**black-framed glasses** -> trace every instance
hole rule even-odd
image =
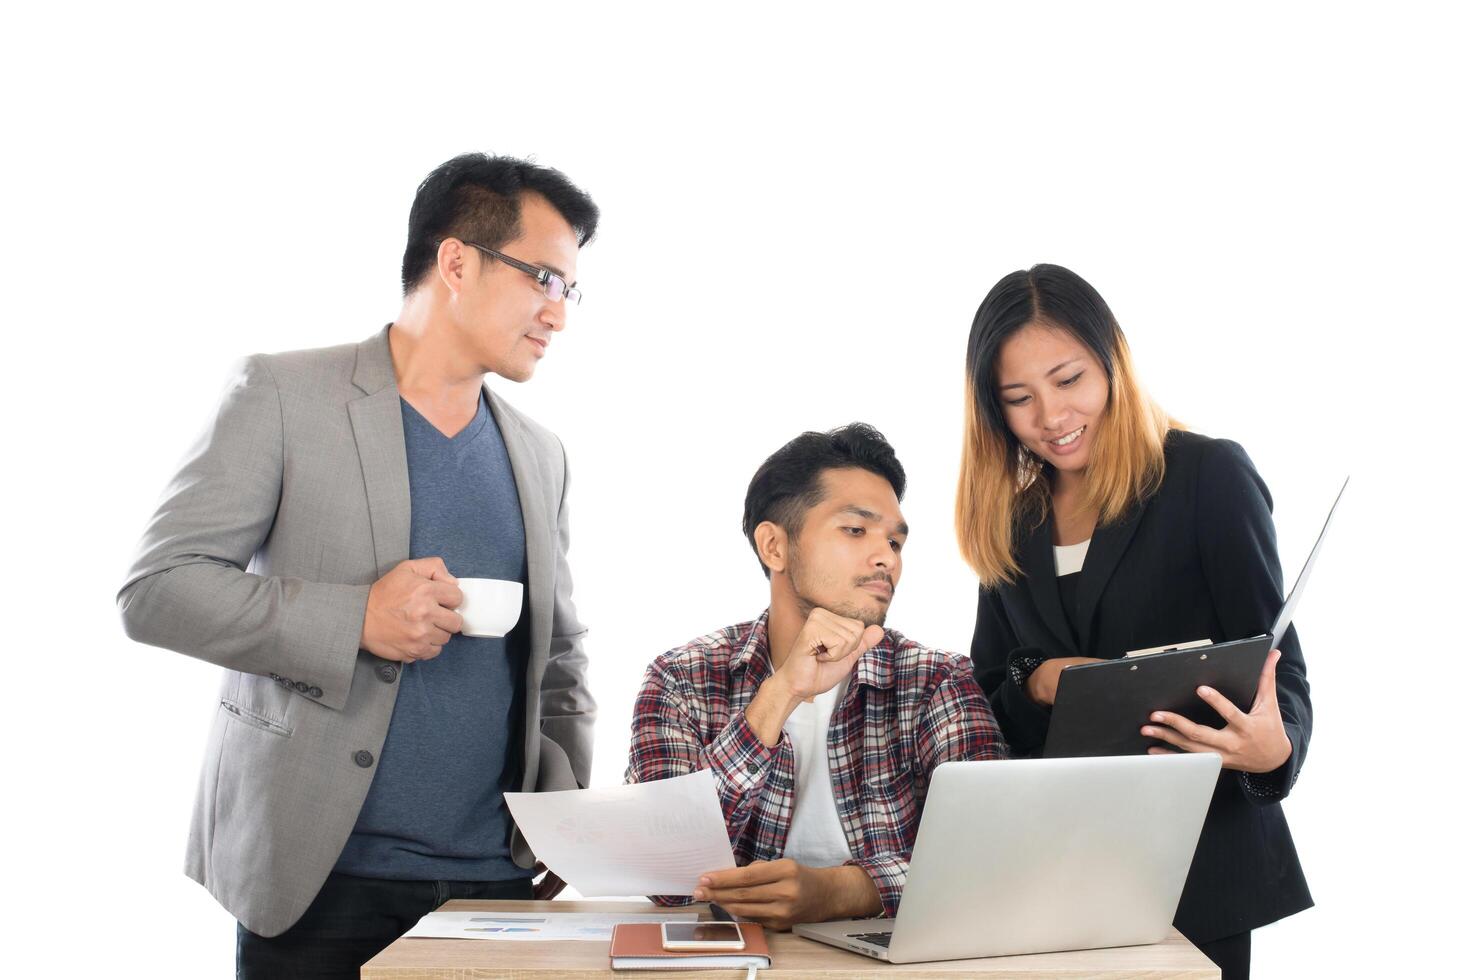
[[[506,264],[535,278],[545,295],[554,302],[564,299],[571,304],[579,304],[582,295],[581,290],[574,285],[568,284],[562,276],[550,270],[523,262],[496,250],[465,239],[465,243],[500,260]]]

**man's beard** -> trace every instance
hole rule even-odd
[[[790,550],[789,567],[789,577],[802,617],[808,617],[818,605],[839,616],[863,622],[867,626],[883,626],[889,604],[880,602],[874,597],[872,606],[864,608],[850,602],[820,604],[807,597],[816,590],[809,587],[806,578],[804,565],[796,548],[792,546]]]

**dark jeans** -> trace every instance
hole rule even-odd
[[[1251,933],[1246,931],[1235,935],[1225,937],[1208,943],[1196,944],[1200,950],[1221,969],[1221,980],[1248,980],[1250,971],[1251,951]]]
[[[332,873],[299,921],[280,936],[267,938],[252,933],[242,925],[237,925],[237,980],[304,980],[308,978],[359,978],[361,966],[408,930],[423,916],[451,899],[484,899],[529,900],[532,896],[531,878],[483,882],[449,881],[402,881],[364,878]]]

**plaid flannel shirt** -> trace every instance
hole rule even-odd
[[[878,888],[885,916],[896,915],[931,773],[942,761],[1004,758],[1006,751],[997,723],[965,657],[924,647],[888,629],[883,640],[858,659],[847,691],[831,718],[828,747],[833,794],[853,863],[865,870]],[[767,612],[757,620],[725,628],[661,655],[650,665],[635,703],[627,782],[653,781],[711,768],[738,866],[782,857],[794,807],[794,751],[784,731],[774,749],[763,745],[743,713],[771,671],[767,637]],[[686,904],[690,898],[653,896],[661,904]]]

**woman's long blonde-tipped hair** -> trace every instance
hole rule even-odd
[[[1005,432],[996,431],[985,415],[973,379],[966,379],[964,442],[956,506],[956,528],[962,556],[986,587],[1016,581],[1020,568],[1014,552],[1018,527],[1034,527],[1044,520],[1050,505],[1049,484],[1042,464]],[[1113,328],[1112,374],[1107,407],[1098,425],[1085,476],[1084,501],[1099,512],[1099,524],[1111,523],[1156,492],[1164,476],[1164,442],[1170,428],[1181,428],[1142,389],[1136,378],[1127,342],[1119,329]]]

